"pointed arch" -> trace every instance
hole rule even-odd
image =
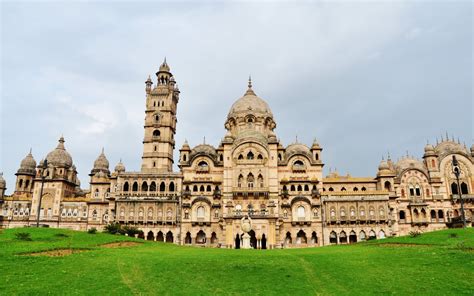
[[[143,181],[141,188],[141,191],[147,192],[148,190],[148,185],[146,181]]]
[[[132,186],[132,191],[136,192],[137,190],[138,192],[138,183],[136,182],[134,182]]]
[[[156,188],[156,184],[153,180],[150,185],[150,186],[149,190],[153,192],[156,191],[157,187]]]
[[[129,190],[129,183],[127,182],[125,182],[123,186],[123,190],[124,192],[128,192]]]
[[[174,192],[175,190],[175,186],[174,182],[170,182],[169,186],[169,190],[170,192]]]
[[[166,190],[166,186],[164,181],[163,180],[160,184],[160,192],[164,192]]]

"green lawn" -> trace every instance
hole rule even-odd
[[[406,237],[394,238],[351,245],[316,248],[279,250],[237,250],[182,247],[164,243],[146,242],[126,237],[51,229],[20,228],[5,230],[0,234],[0,295],[30,294],[35,295],[53,294],[70,295],[96,294],[189,295],[229,294],[234,295],[365,295],[369,294],[422,295],[474,295],[474,229],[442,231],[424,234],[416,238]],[[63,257],[26,256],[22,253],[49,250],[57,248],[75,248],[88,250]],[[123,240],[144,242],[138,246],[117,248],[103,248],[101,244]],[[20,241],[14,235],[19,232],[30,232],[32,241]]]

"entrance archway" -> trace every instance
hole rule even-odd
[[[138,234],[138,238],[143,239],[145,239],[144,232],[142,231],[141,230]]]
[[[261,245],[261,249],[267,249],[266,242],[267,242],[265,234],[262,234]]]
[[[212,232],[211,237],[211,244],[215,244],[219,242],[218,241],[217,236],[215,232]]]
[[[204,232],[205,231],[200,230],[197,234],[196,239],[196,244],[205,244],[206,242],[206,236]]]
[[[256,249],[257,247],[257,241],[255,233],[252,229],[248,234],[250,235],[250,243],[252,248]]]
[[[162,242],[164,241],[164,236],[162,232],[160,230],[157,235],[157,241]]]
[[[240,237],[237,233],[235,240],[235,249],[240,249]]]
[[[318,242],[318,240],[317,235],[315,231],[313,231],[312,234],[311,239],[311,243],[313,244],[317,244]]]
[[[151,231],[149,231],[147,235],[147,240],[149,240],[153,241],[154,239],[154,233]]]
[[[357,236],[355,232],[353,231],[351,231],[349,237],[349,243],[356,243],[357,241]]]
[[[187,232],[185,239],[185,244],[191,244],[192,242],[192,240],[190,232]]]
[[[285,245],[291,245],[292,243],[291,233],[289,232],[287,232],[285,240]]]
[[[173,243],[173,233],[170,231],[168,231],[166,235],[166,242]]]
[[[306,233],[302,230],[300,230],[297,234],[296,240],[296,244],[307,244],[307,240]]]

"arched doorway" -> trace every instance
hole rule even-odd
[[[240,249],[240,237],[237,233],[235,240],[235,249]]]
[[[185,238],[185,244],[192,244],[192,240],[190,232],[187,232]]]
[[[157,239],[156,240],[160,242],[163,242],[164,240],[164,236],[162,232],[160,230],[157,235]]]
[[[154,240],[154,233],[151,231],[149,231],[147,235],[147,240],[152,241]]]
[[[206,236],[204,231],[201,230],[197,233],[196,238],[196,244],[205,244],[206,242]]]
[[[346,244],[347,242],[347,236],[345,232],[346,231],[341,231],[340,235],[339,236],[339,240],[341,244]]]
[[[292,244],[292,240],[291,233],[289,232],[286,233],[285,241],[285,245],[290,245]]]
[[[318,244],[318,240],[317,235],[315,231],[313,231],[312,234],[311,239],[311,243],[314,244]]]
[[[307,240],[305,232],[302,230],[300,230],[297,234],[296,240],[296,244],[307,244]]]
[[[376,234],[372,229],[369,233],[369,240],[373,240],[376,239]]]
[[[356,243],[357,241],[357,236],[355,232],[353,231],[351,231],[349,237],[349,243]]]
[[[171,243],[173,243],[173,233],[170,231],[168,231],[166,235],[166,242]]]
[[[329,236],[329,240],[331,244],[337,244],[337,236],[336,232],[332,231]]]
[[[257,247],[257,241],[255,233],[252,229],[248,234],[250,235],[250,243],[252,248],[256,249]]]
[[[143,231],[139,231],[138,236],[138,238],[143,239],[145,239],[144,232]]]
[[[265,234],[262,234],[261,243],[261,249],[267,249],[266,242],[266,238]]]
[[[217,244],[218,242],[217,236],[215,232],[212,232],[211,237],[211,244]]]

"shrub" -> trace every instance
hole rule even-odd
[[[415,231],[410,231],[409,233],[410,237],[414,238],[420,236],[421,234],[421,232],[414,230]]]
[[[143,232],[135,227],[131,226],[124,226],[123,229],[123,234],[125,234],[125,233],[129,236],[133,237],[137,234],[139,234]]]
[[[449,236],[449,238],[457,238],[458,236],[458,234],[456,233],[450,233]]]
[[[112,234],[123,234],[122,232],[122,228],[120,224],[115,222],[112,222],[105,226],[104,231],[104,232]]]
[[[96,234],[97,233],[97,229],[95,228],[90,228],[87,232],[90,234]]]
[[[31,233],[22,232],[18,232],[20,233],[15,233],[16,238],[19,240],[27,241],[31,241],[32,240],[30,234]]]
[[[69,237],[69,235],[62,233],[58,233],[54,235],[57,237]]]

